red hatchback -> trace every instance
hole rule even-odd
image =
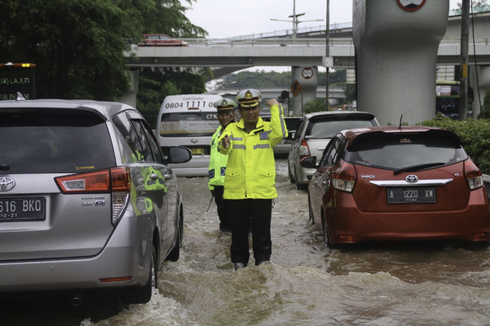
[[[490,227],[489,206],[481,172],[465,152],[457,135],[447,130],[425,127],[370,127],[340,131],[327,145],[317,166],[315,156],[302,159],[301,166],[317,169],[308,187],[308,199],[310,218],[324,234],[327,245],[349,244],[366,241],[444,240],[456,239],[477,242],[489,241]]]
[[[138,46],[153,46],[174,47],[178,47],[182,46],[185,47],[189,46],[188,43],[180,39],[176,39],[168,35],[164,34],[144,34],[143,37],[143,42],[139,43],[138,42]]]

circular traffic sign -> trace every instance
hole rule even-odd
[[[415,11],[419,9],[425,4],[426,0],[397,0],[398,5],[404,10],[407,11],[411,11],[409,12]]]

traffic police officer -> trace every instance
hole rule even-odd
[[[275,163],[273,149],[288,133],[284,119],[283,107],[274,99],[265,100],[265,104],[270,106],[271,116],[271,122],[264,121],[259,115],[261,95],[256,89],[245,89],[238,94],[235,100],[238,102],[241,121],[228,125],[219,140],[219,152],[229,156],[226,171],[224,189],[224,198],[229,200],[232,233],[231,254],[231,260],[234,264],[235,270],[247,266],[249,259],[249,249],[248,236],[250,228],[252,232],[253,253],[256,265],[269,262],[271,254],[271,225],[272,199],[277,197],[277,192],[275,188]]]
[[[212,137],[211,143],[209,167],[208,172],[209,176],[208,187],[214,197],[220,222],[219,227],[221,231],[230,231],[230,223],[229,210],[227,201],[223,199],[225,172],[228,158],[229,157],[218,152],[218,139],[222,132],[229,123],[234,122],[234,115],[233,111],[237,105],[233,100],[227,99],[222,99],[215,102],[214,106],[217,110],[217,115],[220,125]]]

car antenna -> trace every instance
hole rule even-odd
[[[402,123],[403,115],[402,113],[400,120],[398,129],[400,129],[401,131],[402,127]]]

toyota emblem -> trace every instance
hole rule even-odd
[[[416,175],[409,175],[405,178],[406,182],[410,183],[414,183],[418,182],[419,179],[418,178]]]
[[[196,143],[199,141],[195,138],[192,138],[191,141],[194,145]]]
[[[6,192],[12,190],[15,186],[16,184],[14,179],[7,177],[1,177],[0,180],[0,191],[2,192]]]

